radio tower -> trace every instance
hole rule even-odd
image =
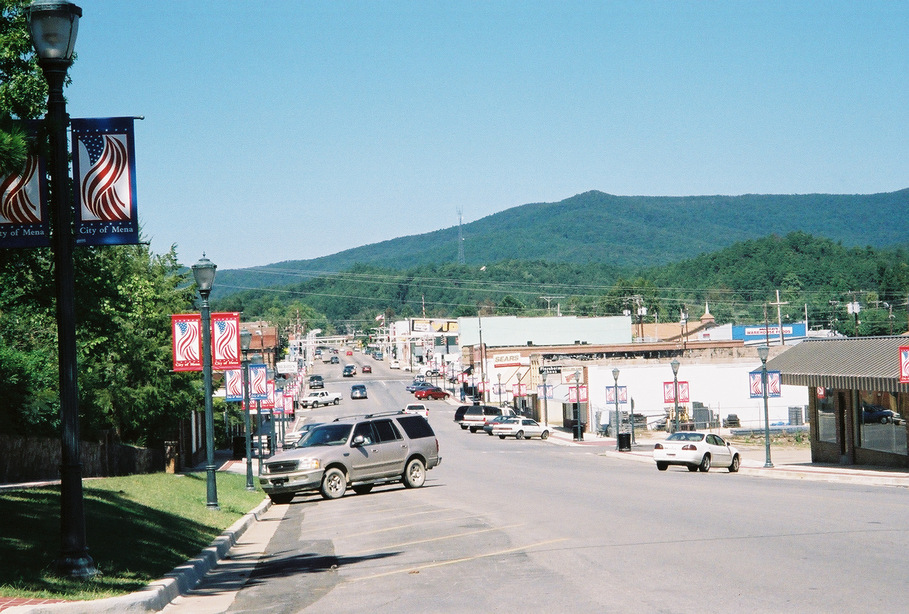
[[[462,265],[466,264],[465,260],[464,247],[464,240],[462,230],[462,208],[459,206],[457,210],[458,216],[458,249],[457,264]]]

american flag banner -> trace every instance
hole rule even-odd
[[[675,403],[675,382],[663,382],[663,389],[664,403]],[[678,388],[679,395],[678,403],[686,403],[690,402],[689,386],[689,382],[678,381]]]
[[[36,154],[29,154],[26,159],[24,167],[19,173],[0,178],[0,248],[19,248],[46,247],[50,245],[47,203],[47,175],[44,157]],[[29,138],[33,138],[37,130],[37,122],[26,122]]]
[[[113,118],[71,119],[76,223],[75,222],[76,245],[110,245],[139,243],[139,230],[136,197],[136,184],[133,118],[129,117]]]
[[[616,386],[606,386],[606,403],[614,405],[616,401]],[[627,391],[627,386],[619,386],[618,388],[619,404],[625,404],[628,402]]]
[[[900,383],[909,383],[909,347],[899,347],[899,379]]]
[[[267,377],[267,368],[265,364],[249,364],[249,371],[250,401],[265,401],[267,398],[267,389],[266,385]]]
[[[767,371],[767,375],[768,389],[767,396],[771,398],[776,397],[781,397],[781,372],[777,371]],[[750,398],[763,398],[763,394],[762,371],[754,371],[749,373],[750,387]]]
[[[243,400],[243,385],[242,370],[238,369],[233,370],[224,370],[225,382],[225,400],[229,402],[234,401],[234,402]]]
[[[217,370],[239,369],[241,365],[240,358],[240,344],[239,327],[240,317],[238,312],[229,312],[227,313],[211,313],[212,369]]]
[[[275,409],[275,382],[272,380],[267,380],[266,384],[266,388],[267,394],[261,405],[262,409]]]
[[[283,396],[283,401],[284,413],[289,414],[294,414],[294,398],[292,394],[286,394],[286,392]]]
[[[173,371],[201,371],[203,367],[202,362],[201,319],[200,314],[174,314],[172,318],[173,342]]]

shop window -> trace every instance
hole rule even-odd
[[[868,391],[860,391],[859,395],[860,401],[858,420],[860,427],[862,448],[907,455],[907,437],[905,407],[900,407],[898,403],[898,396],[886,392]]]
[[[833,443],[837,443],[837,438],[836,421],[834,409],[834,398],[833,389],[821,387],[817,389],[817,396],[816,400],[818,437],[819,441]]]

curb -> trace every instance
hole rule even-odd
[[[267,498],[255,508],[246,514],[225,530],[206,548],[196,557],[177,567],[161,579],[153,582],[137,592],[125,595],[90,601],[70,601],[62,603],[13,606],[5,609],[3,614],[110,614],[158,612],[179,596],[183,595],[196,586],[201,579],[222,559],[251,525],[272,506],[271,500]]]

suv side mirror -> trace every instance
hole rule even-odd
[[[358,435],[353,438],[352,442],[352,446],[355,447],[359,447],[365,444],[365,439],[363,435]]]

